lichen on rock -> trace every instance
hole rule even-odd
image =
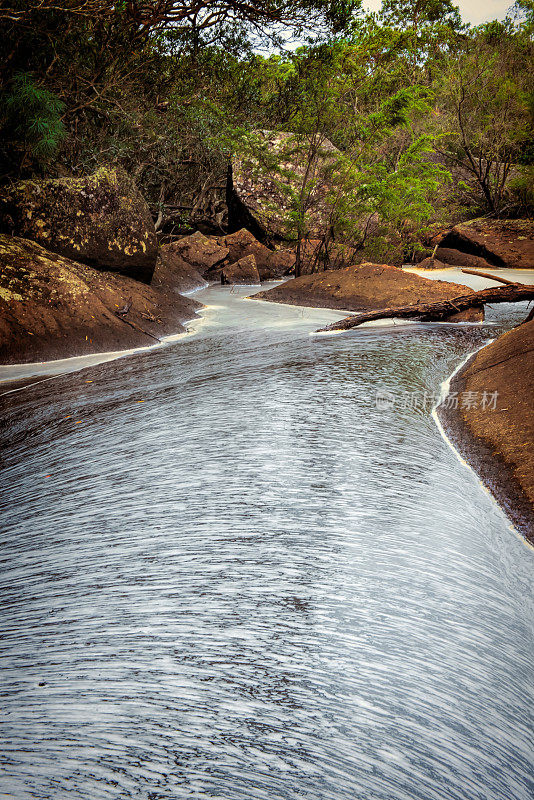
[[[148,283],[153,273],[157,256],[157,241],[152,219],[147,205],[131,178],[119,167],[102,167],[92,175],[80,178],[64,178],[22,181],[14,185],[0,197],[0,225],[3,231],[38,242],[51,251],[99,269],[115,271]]]

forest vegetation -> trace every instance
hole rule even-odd
[[[307,235],[306,221],[313,192],[313,171],[305,172],[297,184],[285,180],[284,167],[264,146],[259,131],[290,132],[310,165],[328,142],[338,149],[329,164],[328,224],[323,234],[326,247],[333,238],[380,251],[394,238],[408,258],[416,256],[429,225],[446,225],[475,216],[528,216],[533,209],[534,113],[533,57],[534,1],[519,0],[505,19],[474,27],[465,24],[451,0],[384,0],[379,14],[366,13],[358,0],[258,0],[218,2],[160,0],[1,0],[1,128],[0,175],[3,184],[31,176],[84,175],[107,163],[120,164],[133,177],[147,201],[159,232],[181,235],[201,225],[224,228],[226,175],[232,159],[253,156],[263,169],[277,170],[288,199],[287,235],[298,242]]]

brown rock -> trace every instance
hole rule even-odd
[[[131,180],[121,168],[101,168],[91,176],[80,178],[62,178],[43,180],[28,180],[15,184],[0,200],[0,223],[3,230],[37,242],[51,251],[99,269],[115,271],[148,283],[154,271],[157,255],[157,241],[153,223],[147,204]]]
[[[254,255],[256,264],[259,269],[267,269],[272,251],[263,244],[259,242],[249,230],[243,228],[237,231],[219,239],[220,244],[229,249],[228,259],[231,264],[249,255]]]
[[[278,279],[289,274],[294,269],[295,261],[295,254],[294,250],[284,249],[278,249],[271,252],[264,273],[263,279],[267,280],[274,279]]]
[[[441,270],[451,268],[451,264],[442,262],[438,258],[434,257],[429,257],[415,265],[418,269],[435,270]]]
[[[234,284],[255,285],[260,283],[260,279],[257,268],[254,255],[251,254],[230,265],[224,267],[221,272],[221,284]]]
[[[301,306],[359,311],[429,302],[452,298],[460,294],[471,291],[468,286],[437,280],[432,280],[392,266],[366,263],[339,270],[330,270],[293,279],[271,289],[254,294],[253,298]],[[473,309],[453,316],[449,321],[478,321],[483,319],[483,310]]]
[[[485,258],[478,256],[452,248],[438,247],[435,254],[435,258],[444,262],[451,266],[460,267],[465,267],[484,270],[495,268],[495,265],[491,263]]]
[[[446,258],[440,251],[443,247],[449,250],[454,249],[486,260],[486,266],[503,267],[522,269],[534,268],[534,220],[525,219],[513,220],[495,220],[480,218],[456,225],[440,242],[440,247],[436,254],[440,258],[452,264],[457,263],[451,259],[448,253]],[[478,266],[480,265],[462,263],[458,266]]]
[[[450,389],[459,399],[458,408],[447,402],[437,410],[451,440],[480,475],[484,484],[490,489],[519,530],[534,542],[534,407],[532,401],[534,394],[534,321],[530,321],[508,332],[475,354],[469,361],[452,379]],[[466,404],[465,397],[472,401]]]
[[[164,335],[184,331],[183,322],[193,318],[199,303],[167,291],[161,291],[119,274],[99,271],[46,250],[35,242],[0,234],[0,363],[32,362],[149,345]]]
[[[158,258],[151,284],[153,288],[172,290],[178,293],[186,293],[207,286],[207,282],[198,271],[182,258],[175,242],[160,247]]]
[[[203,275],[214,268],[222,264],[229,255],[229,248],[225,246],[221,246],[216,238],[212,237],[208,237],[198,231],[193,234],[180,239],[174,243],[175,252],[179,254],[183,260],[195,268]]]

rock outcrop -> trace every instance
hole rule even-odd
[[[243,228],[235,232],[219,238],[218,242],[229,249],[228,261],[232,263],[251,255],[255,258],[256,265],[261,280],[278,279],[289,273],[293,268],[295,261],[295,252],[290,249],[279,249],[272,250],[257,240],[249,230]]]
[[[216,237],[207,236],[198,231],[193,234],[182,238],[173,243],[175,251],[180,255],[183,260],[192,266],[205,276],[209,271],[221,266],[226,263],[230,252],[228,247],[221,245]]]
[[[207,236],[199,232],[180,239],[165,247],[172,248],[174,255],[196,270],[208,281],[221,281],[223,270],[243,259],[253,255],[259,278],[255,276],[254,283],[264,280],[280,278],[292,270],[295,260],[294,251],[286,249],[271,249],[257,240],[251,232],[245,229],[223,236]]]
[[[419,303],[450,299],[470,291],[469,287],[454,283],[426,278],[392,266],[366,263],[339,270],[329,270],[316,274],[302,276],[252,296],[257,299],[302,306],[359,311],[406,305],[415,305]],[[483,310],[473,309],[450,316],[449,321],[479,321],[483,319]]]
[[[452,265],[448,263],[444,263],[435,257],[427,257],[422,261],[416,264],[417,269],[430,270],[441,270],[450,268]]]
[[[516,327],[476,353],[451,381],[449,396],[439,408],[438,413],[451,440],[481,477],[483,482],[495,496],[519,530],[534,542],[534,409],[532,401],[534,394],[534,320]]]
[[[439,246],[436,251],[433,259],[450,266],[462,268],[463,267],[484,270],[495,268],[495,264],[490,263],[486,258],[462,251],[457,249]],[[422,262],[417,265],[421,266]]]
[[[465,266],[485,269],[489,267],[505,267],[519,269],[534,269],[534,220],[525,219],[513,220],[496,220],[481,218],[456,225],[442,238],[435,256],[442,261],[457,266]]]
[[[153,222],[147,204],[129,177],[121,168],[101,168],[91,176],[80,178],[64,178],[22,181],[11,187],[0,199],[0,225],[3,231],[37,242],[50,251],[96,268],[118,272],[149,284],[155,267],[157,255],[157,241]]]
[[[161,246],[158,255],[156,266],[151,284],[152,288],[172,291],[176,293],[187,293],[208,286],[208,283],[196,269],[184,260],[176,243],[172,243]]]
[[[263,131],[259,135],[270,154],[276,156],[277,170],[264,169],[255,158],[233,161],[229,177],[227,197],[229,229],[247,228],[261,241],[266,242],[288,238],[288,215],[290,204],[287,188],[297,192],[306,172],[311,192],[308,202],[308,234],[312,237],[323,233],[328,224],[328,214],[324,200],[331,187],[328,173],[339,152],[329,140],[324,138],[312,159],[307,140],[290,133]]]
[[[183,323],[193,317],[200,304],[189,298],[153,288],[130,278],[114,273],[104,273],[51,252],[33,241],[0,234],[0,363],[32,362],[149,345],[162,336],[184,330]]]
[[[260,281],[260,277],[257,269],[254,255],[251,254],[240,259],[234,263],[224,267],[221,272],[221,284],[227,284],[259,285]]]

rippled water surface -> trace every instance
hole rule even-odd
[[[429,411],[403,401],[414,393],[433,393],[463,358],[525,311],[508,306],[491,313],[498,326],[408,326],[367,328],[342,336],[311,337],[309,332],[340,314],[241,300],[246,292],[217,287],[197,295],[211,306],[196,334],[175,344],[74,372],[3,397],[1,494],[2,670],[0,797],[88,800],[207,798],[258,800],[526,800],[531,797],[532,551],[510,527],[506,517],[442,438]],[[376,408],[376,390],[389,389],[398,399],[391,408]]]

